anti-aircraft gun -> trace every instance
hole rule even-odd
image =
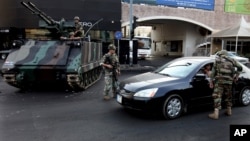
[[[46,40],[33,39],[29,39],[26,41],[19,47],[12,49],[11,53],[9,54],[2,67],[2,72],[3,80],[9,84],[15,87],[22,89],[30,89],[34,86],[50,86],[54,87],[56,85],[73,89],[74,90],[83,90],[87,88],[93,84],[101,78],[102,70],[100,64],[102,56],[102,43],[84,41],[84,38],[60,40],[60,36],[64,34],[65,30],[72,28],[68,23],[63,20],[59,21],[54,20],[36,7],[33,3],[29,2],[21,2],[21,4],[32,12],[32,14],[39,16],[46,24],[45,28],[49,30],[55,38],[50,39]]]
[[[43,20],[39,21],[39,27],[41,28],[45,28],[49,30],[50,32],[50,37],[58,38],[62,36],[67,37],[70,31],[74,30],[73,22],[67,21],[63,18],[59,21],[57,21],[53,19],[49,16],[48,16],[38,8],[37,9],[36,5],[31,2],[21,2],[22,5],[32,12],[33,15],[36,15]]]

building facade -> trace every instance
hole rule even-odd
[[[250,4],[249,0],[242,0],[241,3],[236,3],[240,1],[230,0],[210,0],[204,1],[208,8],[200,6],[192,7],[191,2],[195,2],[195,0],[183,0],[181,4],[185,7],[178,7],[177,0],[165,0],[166,5],[156,4],[165,1],[163,0],[134,0],[133,9],[133,15],[138,18],[137,22],[139,26],[151,26],[153,31],[149,34],[152,40],[152,52],[156,55],[177,55],[182,56],[205,55],[213,54],[216,51],[221,49],[221,39],[212,39],[208,36],[217,31],[224,29],[237,23],[244,17],[247,22],[250,22]],[[126,0],[122,4],[122,24],[124,36],[129,36],[129,26],[128,28],[130,17],[130,3]],[[246,52],[250,54],[249,48],[250,44],[249,40],[244,39],[244,41],[239,40],[237,44],[243,46],[237,48],[237,52],[241,54]],[[235,40],[225,40],[223,49],[234,50]]]

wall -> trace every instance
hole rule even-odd
[[[169,21],[165,24],[161,25],[155,25],[155,27],[151,34],[152,44],[152,54],[155,55],[160,55],[179,56],[183,56],[181,55],[188,56],[192,56],[192,55],[196,48],[196,38],[200,38],[200,35],[197,29],[197,26],[191,24],[178,21]],[[172,41],[182,41],[182,45],[180,46],[179,47],[178,52],[171,52],[169,48],[170,47],[169,43]],[[156,44],[156,49],[155,47]]]

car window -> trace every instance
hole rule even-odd
[[[204,65],[203,65],[199,71],[197,72],[200,73],[205,73],[203,72],[207,70],[208,71],[212,71],[213,65],[213,63],[208,63]]]
[[[198,65],[198,63],[193,61],[181,60],[179,61],[172,62],[168,64],[167,64],[160,68],[155,71],[155,73],[159,73],[160,74],[169,76],[174,77],[178,77],[183,78],[189,75]]]
[[[209,78],[212,70],[213,64],[214,63],[208,63],[204,65],[200,68],[202,69],[198,69],[200,70],[196,73],[199,74],[203,74],[208,78]]]
[[[141,39],[139,40],[138,41],[138,49],[150,49],[149,42],[147,40]]]

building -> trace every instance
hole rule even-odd
[[[221,49],[222,39],[218,38],[211,39],[209,36],[213,33],[238,23],[243,15],[247,22],[250,22],[250,4],[249,0],[235,1],[237,0],[208,0],[204,1],[190,0],[184,0],[180,1],[176,0],[133,0],[133,16],[137,16],[137,26],[149,26],[153,28],[150,34],[149,34],[152,40],[152,51],[154,55],[173,55],[182,56],[205,55],[213,54],[216,51]],[[123,0],[122,5],[122,30],[125,36],[129,36],[129,24],[130,16],[129,18],[130,0]],[[238,41],[238,45],[237,52],[240,54],[250,54],[249,45],[250,47],[250,38],[246,38]],[[235,38],[231,39],[224,40],[223,48],[229,50],[235,50]],[[141,32],[136,28],[135,36]]]

